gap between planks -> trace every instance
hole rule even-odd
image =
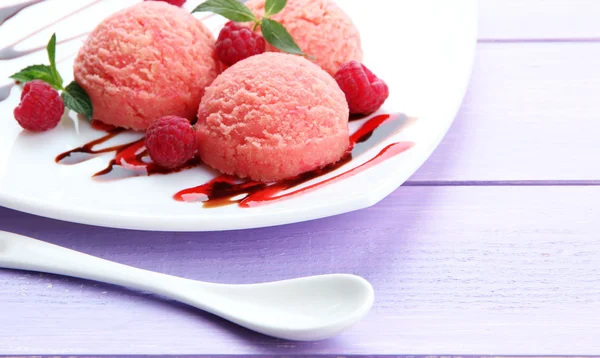
[[[591,43],[600,42],[600,38],[595,37],[593,38],[479,38],[477,42],[480,43],[523,43],[527,44],[534,43]]]
[[[440,181],[408,181],[403,184],[405,186],[487,186],[491,187],[502,186],[600,186],[600,180],[501,180],[497,181],[483,180],[445,180]]]

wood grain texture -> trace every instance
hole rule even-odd
[[[600,187],[402,187],[374,208],[326,219],[281,227],[223,233],[144,233],[67,224],[0,208],[0,227],[128,264],[190,278],[231,283],[248,283],[257,279],[272,280],[322,273],[347,272],[362,275],[373,283],[377,297],[372,313],[362,322],[337,338],[317,343],[293,343],[263,337],[187,307],[145,294],[91,282],[34,273],[0,270],[0,354],[337,354],[539,354],[591,354],[600,352],[600,274],[597,263],[600,259]]]
[[[495,41],[499,40],[520,41],[538,40],[579,41],[600,40],[600,7],[597,0],[479,0],[479,7],[480,14],[479,23],[479,36],[482,41]]]
[[[598,140],[600,132],[600,102],[597,97],[600,86],[600,67],[597,63],[600,56],[600,43],[541,43],[521,44],[504,43],[500,44],[478,44],[475,64],[469,89],[460,111],[453,125],[441,144],[420,170],[411,178],[411,182],[430,182],[437,183],[486,181],[490,182],[523,181],[576,181],[589,181],[600,184],[600,147]]]

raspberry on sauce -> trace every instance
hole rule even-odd
[[[167,169],[175,169],[182,166],[194,157],[196,150],[196,135],[192,126],[188,120],[184,118],[176,116],[164,116],[152,122],[147,130],[145,140],[146,147],[151,158],[155,164]]]

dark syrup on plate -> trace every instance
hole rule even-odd
[[[98,121],[92,121],[92,127],[98,130],[106,131],[108,133],[101,137],[76,148],[60,154],[55,159],[56,163],[67,165],[72,165],[84,162],[100,155],[113,152],[114,156],[107,167],[92,176],[94,179],[103,181],[121,179],[138,176],[146,176],[156,174],[166,174],[181,171],[196,166],[200,164],[199,160],[194,159],[183,166],[174,170],[162,168],[151,161],[145,146],[144,138],[139,139],[132,142],[101,148],[97,148],[127,130],[110,126]]]
[[[334,176],[295,190],[290,190],[333,172],[351,162],[354,156],[362,152],[365,148],[358,148],[357,144],[368,142],[378,128],[386,122],[400,128],[404,122],[405,117],[398,115],[378,115],[365,122],[355,133],[350,136],[350,146],[346,155],[338,162],[299,175],[295,177],[272,183],[264,183],[246,180],[242,180],[226,175],[222,175],[205,184],[180,191],[174,195],[175,200],[190,202],[201,201],[205,207],[216,207],[236,203],[241,207],[253,207],[280,200],[288,199],[355,175],[373,166],[405,151],[412,147],[414,143],[402,142],[392,143],[381,150],[376,156],[357,166]]]
[[[350,146],[345,156],[338,162],[299,175],[295,177],[271,183],[264,183],[241,179],[223,174],[207,183],[180,191],[173,196],[175,200],[187,202],[202,202],[205,207],[217,207],[236,203],[242,207],[251,207],[290,198],[347,178],[364,171],[371,167],[411,148],[413,144],[408,142],[398,142],[390,144],[381,150],[376,156],[357,166],[339,174],[295,190],[290,190],[336,171],[351,162],[362,153],[385,138],[400,130],[407,122],[407,116],[386,114],[376,116],[368,120],[355,132],[349,138]],[[107,168],[92,175],[95,180],[112,180],[138,176],[144,176],[156,174],[167,174],[174,171],[161,168],[152,163],[145,148],[143,138],[132,142],[100,148],[99,147],[126,130],[103,125],[95,120],[91,125],[97,129],[106,131],[107,134],[82,146],[58,155],[56,159],[56,163],[70,165],[80,163],[106,153],[115,153]],[[176,171],[188,169],[201,164],[199,160],[195,159]],[[381,131],[377,138],[372,138]],[[385,130],[377,130],[385,126]]]

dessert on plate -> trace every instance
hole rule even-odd
[[[183,9],[161,2],[148,1],[140,3],[116,13],[104,20],[89,36],[76,58],[74,68],[75,81],[88,93],[94,108],[94,118],[107,124],[137,130],[145,130],[153,120],[166,115],[176,115],[190,120],[194,118],[205,88],[217,76],[217,62],[214,56],[214,38],[202,22]]]
[[[52,36],[47,48],[50,65],[28,66],[11,78],[26,83],[20,103],[14,116],[22,127],[31,131],[45,131],[56,127],[66,107],[91,119],[114,127],[106,136],[58,156],[57,162],[76,153],[86,155],[76,163],[113,150],[115,156],[107,168],[94,176],[105,175],[117,167],[143,174],[166,173],[190,168],[202,162],[226,175],[227,179],[215,179],[215,185],[234,185],[241,177],[243,190],[257,190],[286,181],[280,190],[335,169],[350,160],[352,144],[367,140],[371,134],[388,116],[380,116],[369,121],[349,138],[349,114],[365,115],[375,112],[389,95],[387,85],[360,62],[362,52],[359,32],[348,16],[331,0],[291,0],[270,2],[270,8],[265,10],[265,0],[251,0],[245,5],[236,0],[207,0],[193,11],[213,11],[230,19],[216,40],[200,20],[181,8],[161,1],[145,1],[113,14],[100,23],[90,35],[76,57],[74,65],[74,81],[65,87],[55,66],[56,36]],[[126,129],[145,131],[145,138],[118,146],[99,149],[94,147],[112,138]]]
[[[332,0],[289,0],[281,12],[273,15],[272,19],[277,21],[284,25],[303,52],[313,57],[315,62],[333,76],[342,64],[352,60],[361,61],[363,56],[360,37],[360,33],[348,15]],[[265,0],[250,0],[245,3],[258,17],[263,16],[265,11]],[[278,51],[274,46],[267,45],[268,51]]]
[[[266,182],[288,178],[340,160],[348,148],[348,107],[344,94],[332,77],[318,66],[299,56],[277,53],[265,53],[244,59],[224,71],[207,89],[198,110],[197,134],[198,152],[203,162],[224,173]]]

